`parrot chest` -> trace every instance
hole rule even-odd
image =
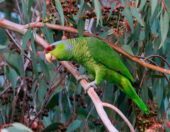
[[[93,58],[85,55],[85,54],[80,57],[73,60],[78,63],[79,64],[80,64],[85,68],[87,72],[93,75],[95,74],[95,71],[98,66],[99,68],[99,64],[97,64]]]
[[[100,69],[103,70],[104,68],[104,66],[96,61],[93,56],[93,55],[90,50],[87,44],[84,44],[80,43],[79,45],[75,45],[74,47],[73,54],[73,60],[78,63],[82,65],[88,72],[89,73],[95,76],[96,70],[96,69]]]
[[[83,64],[82,65],[86,68],[89,73],[94,74],[95,72],[96,64],[93,62],[89,61]]]

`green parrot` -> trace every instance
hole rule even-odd
[[[56,42],[46,49],[46,57],[47,61],[52,62],[53,60],[66,61],[74,61],[80,64],[86,68],[89,74],[93,75],[94,79],[95,80],[88,84],[88,87],[95,86],[99,84],[103,81],[106,80],[109,82],[116,84],[128,97],[133,100],[133,101],[143,112],[148,113],[149,111],[147,106],[146,105],[137,94],[131,83],[131,82],[135,82],[134,81],[133,77],[127,68],[123,63],[118,53],[113,50],[112,49],[108,44],[101,40],[97,38],[93,37],[81,37],[79,38],[70,39],[66,40],[63,40]]]

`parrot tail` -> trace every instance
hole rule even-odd
[[[140,99],[142,98],[139,98],[139,95],[136,99],[132,99],[135,103],[145,114],[149,114],[149,110],[145,103]]]
[[[113,83],[118,85],[121,90],[134,102],[140,109],[141,110],[145,113],[148,114],[149,112],[149,110],[147,106],[137,94],[129,79],[114,71],[110,70],[106,70],[107,72],[107,74],[106,79]]]
[[[120,85],[121,84],[122,89],[121,90],[126,94],[127,94],[130,99],[132,99],[135,104],[146,114],[150,113],[149,112],[149,110],[147,106],[137,94],[135,90],[131,84],[131,82],[127,79],[124,77],[122,77],[121,81]]]

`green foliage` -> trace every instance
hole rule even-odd
[[[169,22],[170,18],[168,12],[163,13],[165,14],[162,13],[160,19],[160,25],[161,39],[161,43],[159,47],[162,47],[165,42],[165,40],[166,40],[169,29]]]
[[[23,19],[24,23],[27,23],[31,21],[32,11],[31,13],[31,8],[33,4],[34,0],[30,0],[28,1],[25,0],[21,1],[23,16],[21,16],[25,18],[23,18],[24,20]]]
[[[38,33],[46,40],[51,43],[61,38],[61,31],[51,30],[45,27],[38,29],[29,29],[24,36],[19,35],[15,32],[11,33],[16,43],[9,37],[4,29],[0,29],[0,127],[8,123],[19,122],[25,124],[31,129],[45,131],[55,130],[74,131],[104,131],[105,129],[89,97],[85,95],[79,83],[56,62],[55,64],[50,64],[46,62],[39,56],[39,52],[43,51],[42,47],[38,46],[34,40],[34,33]],[[50,8],[43,2],[32,0],[26,0],[18,1],[20,7],[16,7],[14,0],[0,0],[0,7],[2,3],[6,7],[0,9],[0,13],[3,13],[8,19],[16,21],[23,24],[34,22],[39,17],[44,18],[50,16],[53,12],[54,21],[63,25],[77,27],[80,36],[83,34],[84,28],[87,19],[94,18],[95,21],[92,26],[92,32],[113,42],[118,42],[121,47],[129,53],[137,56],[144,61],[169,69],[170,57],[170,30],[169,26],[170,22],[170,4],[169,0],[137,0],[133,2],[129,2],[129,0],[121,0],[120,7],[114,2],[91,0],[74,0],[70,3],[63,0],[55,0],[51,3]],[[97,91],[101,99],[117,106],[128,118],[139,131],[146,125],[143,121],[150,122],[147,128],[151,127],[153,123],[151,117],[157,123],[161,125],[168,131],[169,129],[167,123],[169,123],[170,117],[169,98],[170,100],[170,87],[169,76],[143,67],[123,57],[124,62],[133,75],[136,81],[133,85],[140,96],[145,102],[149,102],[150,109],[154,115],[144,116],[140,112],[117,87],[112,84],[104,82]],[[118,115],[108,110],[107,111],[109,118],[113,121],[115,126],[121,131],[128,131],[127,126]],[[36,117],[34,123],[38,123],[38,127],[34,127],[28,122]],[[86,71],[81,66],[78,68],[81,74],[86,74]],[[78,36],[64,32],[64,34],[69,38]],[[17,124],[13,126],[16,129],[24,127]],[[142,118],[141,123],[139,118]],[[16,15],[14,18],[14,12]],[[156,102],[157,106],[154,105]]]
[[[0,4],[2,2],[4,2],[4,0],[0,0]]]
[[[101,6],[100,2],[98,0],[94,0],[94,5],[95,11],[97,18],[97,25],[98,25],[100,21],[102,24],[102,19]]]
[[[76,131],[78,127],[79,129],[80,127],[82,122],[80,120],[76,120],[74,121],[68,126],[67,131],[68,132]]]
[[[61,24],[64,25],[64,15],[62,6],[60,0],[55,0],[55,2],[56,8],[60,16],[61,20]]]
[[[28,132],[32,132],[32,130],[20,123],[13,123],[10,125],[8,126],[10,127],[3,129],[4,131],[17,132],[15,131],[20,132],[24,132],[22,131]]]

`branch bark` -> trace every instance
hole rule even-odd
[[[139,58],[132,55],[131,55],[125,51],[120,47],[119,46],[114,44],[114,43],[109,41],[105,39],[100,38],[100,37],[90,33],[86,32],[84,32],[84,36],[87,36],[96,37],[100,39],[101,39],[108,44],[116,51],[132,61],[137,63],[144,67],[149,68],[149,69],[161,72],[161,73],[170,74],[170,70],[163,68],[162,67],[147,63],[144,59],[139,59]],[[74,33],[78,33],[77,29],[70,27],[58,25],[50,24],[46,23],[48,24],[44,24],[40,22],[35,22],[37,23],[32,23],[25,25],[25,28],[39,28],[45,26],[43,25],[47,26],[47,27],[52,29],[65,31]]]
[[[113,132],[118,132],[118,130],[113,126],[106,113],[103,107],[104,106],[103,103],[98,96],[94,90],[92,86],[87,92],[94,104],[96,108],[97,112],[99,115],[103,123],[108,130],[108,131]],[[27,26],[25,26],[18,24],[12,22],[5,19],[0,19],[0,27],[14,31],[15,31],[21,34],[25,34],[28,31]],[[75,77],[78,81],[78,79],[80,75],[79,73],[73,65],[68,62],[64,61],[61,62],[61,64]],[[49,44],[42,38],[39,35],[35,34],[34,33],[35,40],[38,44],[45,48],[48,47]],[[87,86],[88,82],[85,80],[83,78],[80,82],[80,83],[84,89],[85,91]],[[121,116],[125,122],[127,122],[127,118],[125,116]],[[135,132],[135,131],[132,126],[132,128],[130,128],[131,132]],[[60,28],[62,31],[63,26],[61,29],[59,25],[58,28]],[[77,32],[76,28],[75,30],[74,28],[74,32]],[[68,30],[67,26],[65,29],[66,30]],[[120,111],[119,113],[117,114],[121,113]],[[70,30],[72,29],[71,27]],[[31,25],[30,23],[29,25]],[[119,111],[121,110],[117,110]],[[129,127],[129,124],[128,125]]]
[[[19,25],[11,22],[5,19],[1,19],[0,22],[0,27],[7,28],[10,30],[12,30],[20,33],[23,34],[28,30],[26,29],[33,28],[39,28],[45,26],[52,29],[65,31],[74,33],[78,33],[77,29],[70,27],[58,25],[50,24],[46,24],[39,22],[32,23],[25,25]],[[127,58],[139,64],[144,67],[149,68],[149,69],[161,72],[161,73],[170,74],[170,70],[154,65],[147,63],[144,59],[140,59],[137,57],[131,55],[118,46],[113,43],[101,38],[99,39],[101,39],[110,45],[114,50],[123,55]],[[47,42],[43,42],[44,40],[38,35],[35,36],[37,43],[38,43],[45,48],[49,45],[48,44]],[[84,35],[87,36],[99,37],[95,35],[90,33],[84,32]]]
[[[94,90],[94,88],[92,87],[90,87],[87,92],[94,104],[96,108],[97,112],[98,113],[100,117],[107,129],[111,132],[116,132],[119,131],[115,128],[113,126],[106,113],[103,108],[103,106],[102,102]],[[78,71],[73,67],[73,65],[65,61],[62,61],[61,64],[74,76],[77,81],[80,75]],[[82,79],[80,82],[81,85],[84,89],[85,91],[88,83],[86,80]],[[134,132],[133,130],[132,132]]]
[[[116,107],[108,103],[104,102],[101,104],[105,107],[107,107],[115,111],[117,111],[115,112],[120,114],[118,115],[120,115],[123,120],[124,118],[124,120],[130,129],[131,132],[135,130],[134,129],[132,125],[129,121],[120,110]]]

